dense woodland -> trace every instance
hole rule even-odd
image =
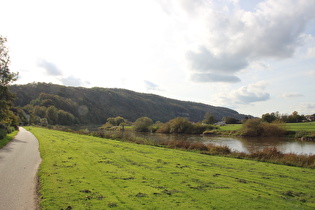
[[[228,108],[211,106],[205,104],[175,100],[163,97],[157,95],[140,93],[124,89],[98,88],[68,87],[59,85],[43,83],[32,83],[25,85],[13,85],[8,88],[16,97],[14,104],[19,115],[26,123],[29,119],[33,123],[69,125],[76,124],[102,124],[106,123],[108,118],[120,116],[132,122],[141,117],[147,116],[154,121],[166,122],[177,117],[184,117],[193,122],[198,122],[203,120],[206,113],[211,113],[216,119],[220,120],[225,117],[231,117],[240,120],[248,117]]]

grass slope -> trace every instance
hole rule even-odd
[[[110,208],[125,209],[259,209],[315,209],[315,170],[295,167],[284,166],[252,161],[221,157],[203,155],[198,153],[134,144],[63,132],[31,127],[30,131],[39,139],[41,156],[43,160],[39,170],[41,201],[42,209],[106,209]]]

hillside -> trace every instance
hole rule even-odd
[[[186,117],[195,122],[202,120],[206,112],[213,114],[218,120],[228,116],[238,119],[243,119],[247,116],[227,108],[208,105],[200,103],[190,102],[171,99],[163,97],[157,95],[140,93],[124,89],[102,88],[98,88],[68,87],[59,85],[43,83],[33,83],[25,85],[14,85],[10,86],[10,91],[16,94],[15,106],[20,107],[24,107],[29,104],[33,106],[44,107],[54,106],[71,114],[78,119],[80,123],[91,124],[102,124],[106,122],[107,118],[111,117],[122,116],[130,121],[134,121],[140,117],[146,116],[150,118],[154,121],[159,121],[164,122],[177,117]]]

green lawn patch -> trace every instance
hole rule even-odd
[[[315,132],[315,121],[311,122],[307,122],[299,123],[286,123],[285,126],[288,130],[293,131],[300,131],[302,130],[311,132]]]
[[[284,124],[286,129],[290,131],[298,131],[303,130],[313,132],[315,132],[315,121],[311,122],[307,122],[295,123],[286,123]],[[240,129],[242,126],[242,124],[227,124],[223,126],[218,127],[221,129],[219,130],[228,131],[232,131]]]
[[[227,131],[231,131],[240,130],[238,129],[242,128],[242,124],[227,124],[223,126],[218,127],[221,129],[219,130]]]
[[[0,139],[0,149],[4,147],[8,143],[16,136],[18,131],[15,131],[9,134],[6,135],[8,136],[4,137],[6,138]]]
[[[41,202],[42,209],[107,209],[111,208],[122,209],[259,209],[315,209],[315,170],[303,168],[285,166],[246,160],[205,155],[184,151],[116,141],[40,128],[30,127],[30,131],[39,139],[42,161],[39,171]]]

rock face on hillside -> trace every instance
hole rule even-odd
[[[243,119],[247,116],[230,109],[222,107],[217,107],[205,104],[176,100],[163,97],[157,95],[140,93],[124,89],[96,88],[69,87],[58,85],[43,83],[34,83],[25,85],[14,85],[10,86],[10,91],[16,94],[15,106],[23,107],[29,104],[36,106],[46,106],[44,107],[54,106],[58,109],[64,110],[72,114],[80,120],[80,123],[91,124],[102,124],[106,122],[107,118],[119,116],[126,118],[130,121],[134,121],[140,117],[146,116],[150,118],[154,121],[159,121],[164,122],[177,117],[186,117],[191,121],[197,122],[202,120],[206,112],[213,114],[216,119],[220,120],[224,117],[232,117],[238,119]]]

